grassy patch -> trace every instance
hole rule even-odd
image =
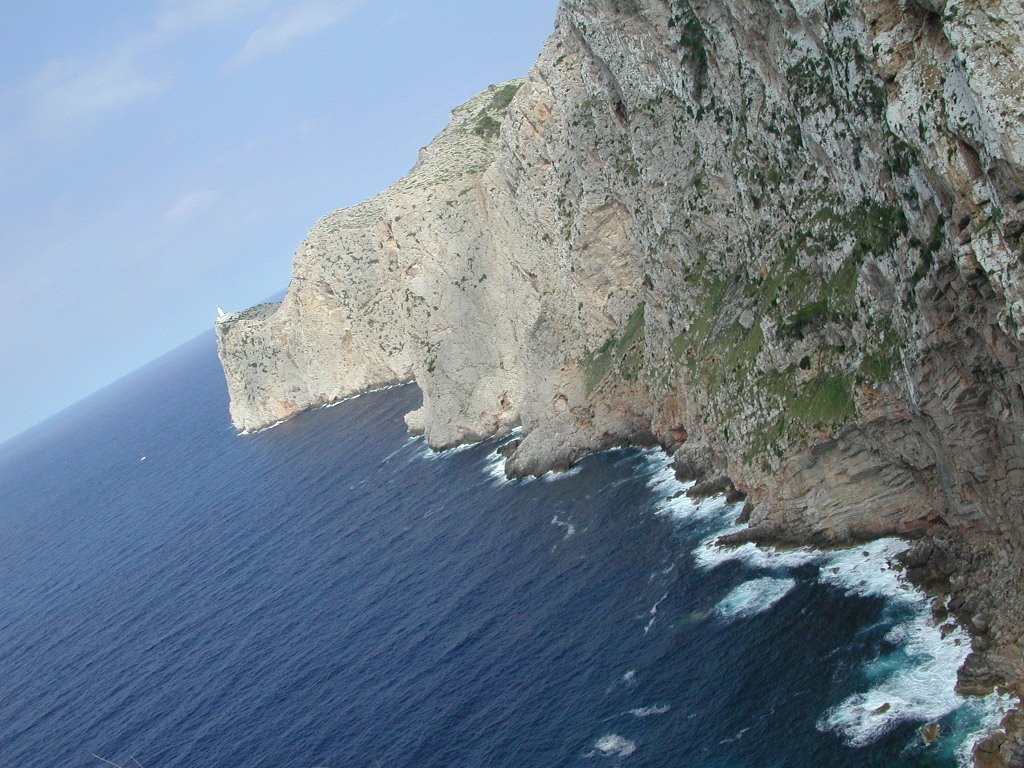
[[[472,131],[475,135],[488,140],[497,136],[500,129],[500,118],[504,116],[512,100],[522,85],[522,82],[512,82],[497,88],[491,97],[490,101],[477,115]]]
[[[509,83],[497,89],[491,100],[489,107],[493,110],[501,112],[507,109],[515,95],[521,87],[522,83]]]
[[[806,330],[819,327],[826,321],[829,315],[829,303],[827,299],[819,299],[801,307],[785,321],[779,325],[777,331],[779,336],[799,339],[803,339]]]
[[[871,380],[877,382],[882,382],[889,379],[898,361],[891,350],[881,350],[865,355],[860,368],[864,375]]]
[[[853,251],[854,257],[859,259],[869,255],[880,255],[888,252],[894,248],[899,237],[906,235],[908,228],[903,208],[884,206],[873,200],[865,199],[849,213],[849,228],[856,241]]]
[[[645,306],[642,302],[629,317],[622,336],[609,338],[599,349],[584,356],[582,363],[584,368],[586,393],[590,395],[612,367],[617,366],[622,377],[628,381],[636,381],[643,367],[644,318]]]
[[[789,398],[788,409],[792,416],[799,419],[808,426],[839,426],[855,414],[855,405],[853,393],[853,385],[850,377],[836,374],[823,374],[808,382],[796,395]]]
[[[489,139],[494,138],[498,134],[500,127],[500,122],[487,112],[483,110],[477,118],[473,129],[473,133],[482,138]]]

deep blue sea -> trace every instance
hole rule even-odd
[[[903,546],[893,540],[833,553],[720,550],[712,542],[736,515],[721,499],[690,503],[659,453],[619,450],[588,458],[568,474],[516,482],[504,481],[494,441],[436,455],[406,434],[401,416],[420,402],[414,385],[368,394],[252,435],[238,436],[229,424],[225,383],[208,333],[0,448],[0,768],[104,765],[95,757],[144,768],[277,766],[394,768],[436,766],[777,768],[959,765],[975,734],[1006,702],[961,699],[951,690],[967,638],[958,630],[942,641],[923,598],[886,566],[886,557]],[[930,719],[942,723],[942,738],[926,748],[917,730]]]

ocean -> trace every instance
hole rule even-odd
[[[271,430],[239,437],[228,421],[226,390],[210,333],[204,335],[0,448],[0,767],[140,765],[145,768],[281,766],[386,768],[440,766],[593,766],[743,768],[966,765],[971,743],[1009,704],[998,696],[964,700],[952,688],[970,641],[960,629],[943,635],[931,622],[928,601],[885,563],[904,544],[889,540],[838,552],[722,550],[713,542],[739,512],[720,498],[690,502],[658,451],[616,450],[587,458],[568,473],[523,481],[505,481],[495,440],[438,454],[405,433],[402,416],[421,400],[415,385],[371,393],[299,416]],[[938,740],[926,746],[918,730],[933,720],[941,725]]]

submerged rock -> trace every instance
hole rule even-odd
[[[922,726],[919,733],[924,744],[929,745],[935,741],[939,734],[939,725],[933,722]]]

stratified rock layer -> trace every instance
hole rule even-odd
[[[217,322],[235,426],[252,429],[375,386],[414,379],[423,391],[423,407],[406,418],[438,448],[499,434],[521,423],[525,437],[506,462],[510,475],[540,472],[616,442],[657,438],[685,469],[727,476],[751,501],[749,538],[835,543],[894,532],[931,534],[914,567],[922,579],[941,574],[959,612],[990,611],[975,624],[977,652],[964,670],[965,689],[1022,679],[1024,501],[1024,249],[1024,8],[1019,0],[563,0],[553,34],[526,80],[492,88],[459,108],[407,177],[367,203],[325,216],[299,249],[287,298]],[[982,757],[1010,764],[1022,757],[1014,737],[986,742]]]

